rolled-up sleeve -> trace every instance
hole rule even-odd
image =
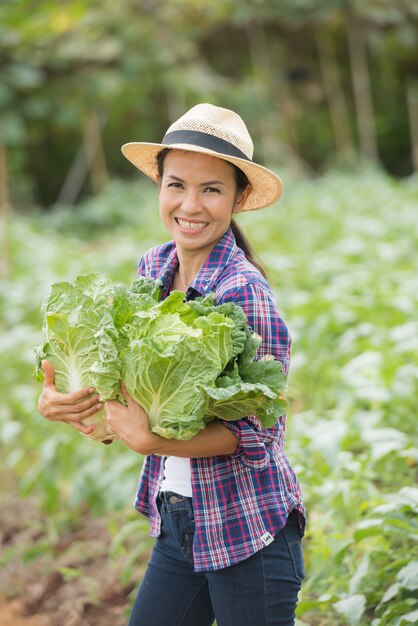
[[[223,302],[232,301],[241,306],[246,314],[249,325],[253,331],[261,336],[263,340],[256,355],[256,361],[268,354],[273,355],[275,359],[280,360],[286,373],[288,372],[291,350],[291,338],[287,326],[279,315],[273,294],[268,286],[257,283],[248,283],[235,290],[224,295]],[[278,426],[268,429],[262,429],[259,421],[256,416],[249,416],[233,422],[220,420],[224,426],[231,430],[238,440],[238,445],[232,456],[239,456],[243,463],[258,470],[263,470],[269,463],[269,445],[278,435]]]
[[[272,438],[271,436],[266,439],[266,434],[270,434],[274,429],[264,430],[257,428],[258,419],[254,416],[249,416],[240,420],[232,422],[220,420],[222,424],[230,430],[237,437],[238,441],[236,449],[230,456],[239,458],[243,464],[257,470],[262,470],[266,468],[269,462],[269,448],[268,443]]]
[[[288,328],[278,312],[274,297],[270,289],[259,283],[251,283],[244,286],[237,291],[234,300],[237,304],[241,306],[246,314],[249,325],[253,331],[261,336],[263,340],[259,348],[256,358],[257,360],[268,354],[273,355],[275,359],[280,360],[286,373],[288,372],[291,349],[291,340]]]

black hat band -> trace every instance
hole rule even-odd
[[[225,140],[211,134],[198,131],[184,130],[178,130],[167,133],[162,140],[162,144],[169,146],[173,144],[188,144],[197,146],[211,150],[222,154],[247,160],[251,162],[250,158],[233,144]]]

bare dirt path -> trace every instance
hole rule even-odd
[[[63,517],[51,518],[42,511],[36,498],[22,499],[11,489],[0,494],[0,626],[99,626],[126,626],[131,600],[131,594],[141,578],[148,558],[148,546],[130,567],[128,576],[122,575],[125,560],[136,543],[141,541],[141,536],[134,533],[129,544],[121,545],[121,555],[112,555],[112,534],[109,527],[117,530],[126,524],[127,513],[99,518],[92,516],[86,508],[73,512],[62,521]]]
[[[47,618],[40,616],[26,616],[21,613],[23,608],[20,601],[18,600],[9,601],[4,598],[0,597],[0,626],[51,626],[51,622]]]

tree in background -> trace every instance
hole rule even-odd
[[[0,7],[0,141],[10,176],[14,203],[25,204],[34,199],[43,205],[75,202],[82,193],[100,191],[109,175],[133,175],[120,156],[120,145],[127,140],[161,137],[169,122],[198,101],[207,101],[239,109],[255,133],[257,155],[267,164],[293,167],[304,173],[323,171],[330,163],[353,164],[359,155],[365,160],[381,164],[396,176],[409,175],[417,165],[416,103],[417,37],[418,8],[414,0],[367,0],[300,0],[256,0],[120,0],[117,4],[110,1],[69,0],[61,2],[11,0]]]

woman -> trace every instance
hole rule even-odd
[[[216,618],[218,626],[292,626],[303,573],[301,542],[305,524],[305,512],[297,479],[284,454],[285,416],[281,416],[274,428],[263,430],[254,415],[235,422],[216,420],[188,441],[166,440],[150,431],[146,414],[121,385],[127,406],[113,400],[105,403],[108,422],[127,446],[146,456],[140,479],[135,508],[150,518],[152,534],[157,540],[130,617],[130,626],[210,626]],[[264,338],[256,358],[272,353],[288,369],[291,342],[286,326],[278,314],[271,289],[246,240],[232,218],[233,213],[269,206],[281,196],[282,185],[278,175],[252,161],[253,144],[244,122],[233,111],[201,103],[194,107],[170,127],[161,144],[129,143],[122,147],[123,154],[137,167],[158,182],[161,220],[173,239],[146,252],[139,265],[139,274],[163,280],[163,299],[174,289],[185,291],[187,300],[213,292],[218,303],[233,301],[243,308],[252,329]],[[67,422],[85,434],[92,431],[81,422],[102,406],[90,388],[73,394],[59,394],[55,391],[52,366],[44,361],[45,383],[39,405],[40,411],[47,418]]]

